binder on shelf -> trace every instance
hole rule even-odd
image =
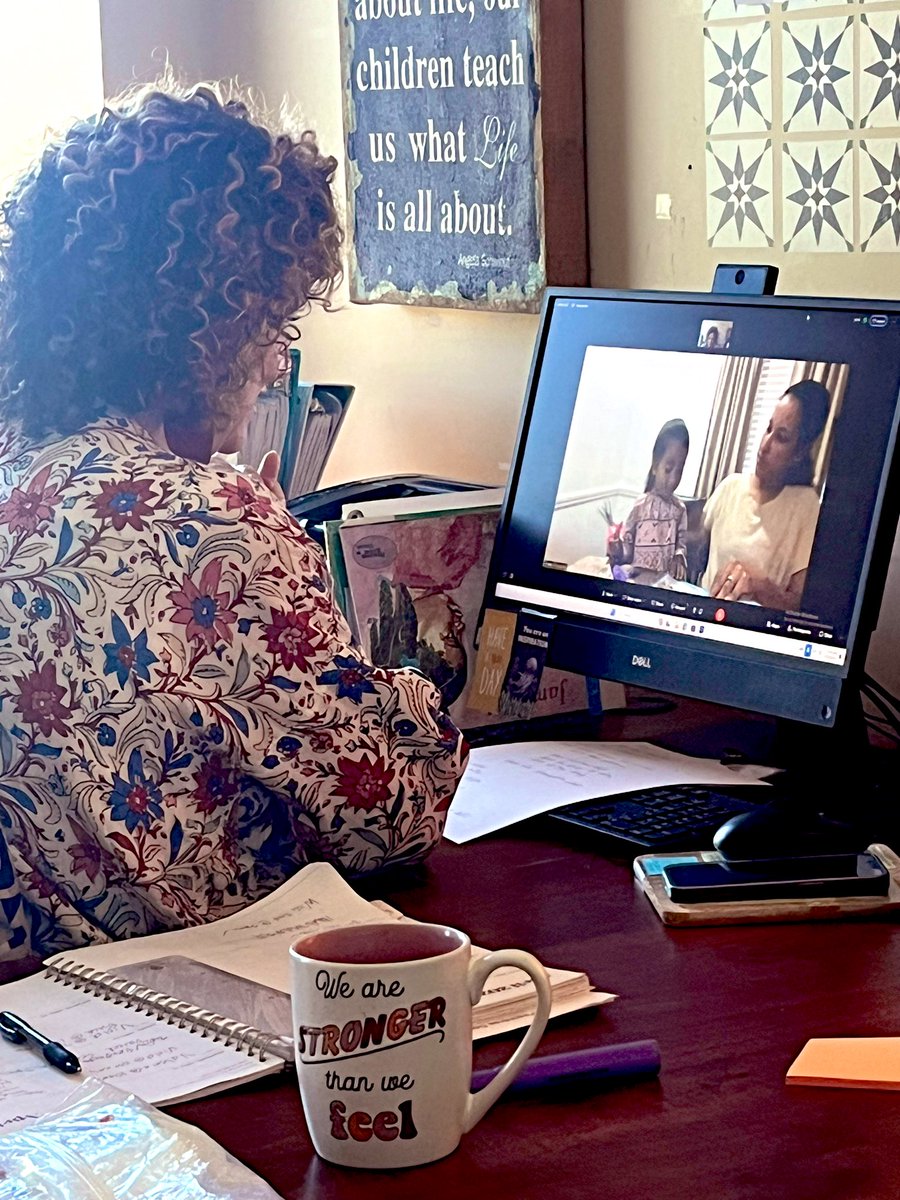
[[[283,384],[262,391],[250,420],[240,457],[250,467],[257,468],[266,453],[276,449],[280,455],[279,483],[288,500],[317,488],[355,388],[345,384],[314,384],[300,380],[301,351],[292,348],[289,352],[290,369]]]

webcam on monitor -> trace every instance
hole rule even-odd
[[[735,294],[754,296],[774,295],[779,272],[777,267],[768,265],[721,264],[716,268],[712,290],[714,293]]]

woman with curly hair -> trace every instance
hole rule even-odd
[[[331,191],[335,160],[321,156],[311,133],[275,132],[211,86],[183,89],[170,82],[135,93],[52,142],[0,206],[0,954],[37,953],[215,919],[258,898],[311,858],[329,860],[351,875],[421,859],[436,843],[466,755],[459,733],[442,713],[438,689],[414,671],[377,669],[362,655],[335,604],[321,555],[267,484],[278,467],[269,461],[261,477],[236,471],[217,454],[237,449],[258,392],[275,377],[294,319],[328,296],[340,272],[341,235]]]

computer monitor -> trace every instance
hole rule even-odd
[[[894,460],[900,409],[900,304],[870,301],[550,288],[544,299],[530,376],[486,593],[486,606],[543,613],[552,620],[546,661],[555,666],[829,729],[859,686],[869,637],[877,616],[900,504]]]

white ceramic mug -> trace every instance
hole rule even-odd
[[[544,968],[532,955],[516,950],[499,950],[473,960],[467,935],[442,925],[389,923],[345,927],[304,937],[291,948],[292,999],[296,1060],[302,1102],[313,1145],[320,1156],[339,1165],[390,1169],[427,1163],[449,1154],[514,1079],[541,1038],[550,1011],[550,984]],[[500,966],[518,966],[534,980],[538,1008],[518,1048],[493,1080],[476,1094],[470,1094],[472,1059],[472,1006],[479,1000],[486,978]]]

